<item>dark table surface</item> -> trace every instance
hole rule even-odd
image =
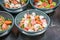
[[[12,30],[6,37],[0,38],[0,40],[60,40],[60,5],[55,11],[55,12],[48,14],[51,20],[51,24],[48,29],[44,34],[32,37],[33,36],[27,36],[18,31],[18,30],[14,25],[14,28]],[[0,11],[5,11],[1,6],[0,7]],[[16,16],[18,14],[13,14],[11,15]],[[29,6],[30,6],[30,5],[29,4]]]

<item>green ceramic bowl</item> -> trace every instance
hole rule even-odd
[[[50,8],[51,9],[41,8],[36,8],[33,3],[34,3],[34,0],[30,0],[30,5],[31,3],[32,7],[43,11],[48,14],[48,13],[52,13],[51,12],[55,11],[55,9],[59,6],[60,2],[60,0],[52,0],[58,4],[53,8],[52,9]]]
[[[10,28],[9,29],[4,31],[0,31],[0,37],[2,37],[6,35],[10,32],[13,27],[14,23],[14,19],[12,15],[11,14],[4,11],[0,11],[0,15],[4,17],[4,18],[11,19],[12,20],[12,24]]]
[[[19,30],[21,32],[26,35],[30,36],[34,36],[39,35],[45,32],[47,29],[50,23],[50,19],[48,15],[45,13],[36,9],[29,9],[31,10],[27,10],[20,13],[16,16],[15,20],[15,24]],[[48,23],[48,24],[46,28],[43,29],[45,30],[34,32],[27,32],[23,30],[23,29],[18,26],[19,22],[20,22],[24,15],[25,14],[29,12],[31,14],[33,12],[34,12],[38,15],[43,15],[46,19]]]
[[[6,8],[4,5],[4,1],[2,0],[0,0],[0,5],[7,11],[15,14],[16,13],[20,12],[26,9],[29,2],[29,0],[27,0],[26,4],[19,8]]]

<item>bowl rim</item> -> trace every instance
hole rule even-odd
[[[0,30],[0,33],[2,33],[0,36],[0,37],[5,35],[8,34],[13,27],[14,23],[14,16],[13,18],[12,14],[9,13],[4,11],[0,11],[1,12],[5,12],[5,14],[7,14],[11,16],[12,18],[12,24],[10,28],[9,29],[2,32]]]
[[[3,3],[2,2],[1,6],[7,9],[14,10],[21,8],[22,8],[28,5],[29,1],[30,0],[27,0],[26,5],[25,3],[22,7],[16,8],[6,8],[4,5],[4,0]]]
[[[39,11],[45,14],[49,19],[48,25],[47,26],[44,30],[36,32],[27,32],[25,31],[16,24],[16,19],[18,15],[27,11],[29,10],[27,10],[22,12],[18,14],[17,15],[15,18],[15,24],[17,28],[21,31],[23,31],[27,33],[34,33],[32,34],[36,33],[41,32],[45,30],[45,32],[50,24],[50,19],[48,15],[42,11],[35,9],[28,9],[31,10]]]
[[[42,8],[38,8],[33,5],[32,0],[30,0],[30,5],[31,3],[32,7],[42,10],[50,10],[54,9],[60,5],[60,2],[58,3],[57,4],[54,8],[48,8],[50,9]],[[59,1],[60,1],[60,0],[57,0]]]

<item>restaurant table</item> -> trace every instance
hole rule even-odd
[[[16,27],[15,24],[12,30],[9,34],[5,36],[0,38],[0,40],[60,40],[60,6],[58,7],[57,7],[55,11],[49,14],[46,15],[50,15],[49,16],[51,20],[51,23],[47,31],[41,35],[35,36],[29,36],[25,35],[20,32],[19,31]],[[28,9],[32,9],[32,8],[30,4],[26,10]],[[1,6],[0,7],[0,11],[5,11]],[[19,13],[15,14],[12,14],[14,17]]]

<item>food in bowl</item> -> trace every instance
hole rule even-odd
[[[19,8],[26,4],[27,0],[4,0],[4,6],[7,8]]]
[[[12,23],[13,22],[9,19],[6,19],[2,16],[0,14],[0,31],[5,31],[9,29]]]
[[[52,0],[34,0],[34,6],[37,8],[44,8],[48,9],[53,8],[56,6],[56,2],[55,2]]]
[[[19,27],[23,29],[24,31],[29,32],[34,32],[41,31],[45,28],[47,27],[47,22],[46,18],[42,15],[38,15],[34,12],[31,13],[33,14],[26,13],[28,14],[25,14],[21,21],[19,23]]]

